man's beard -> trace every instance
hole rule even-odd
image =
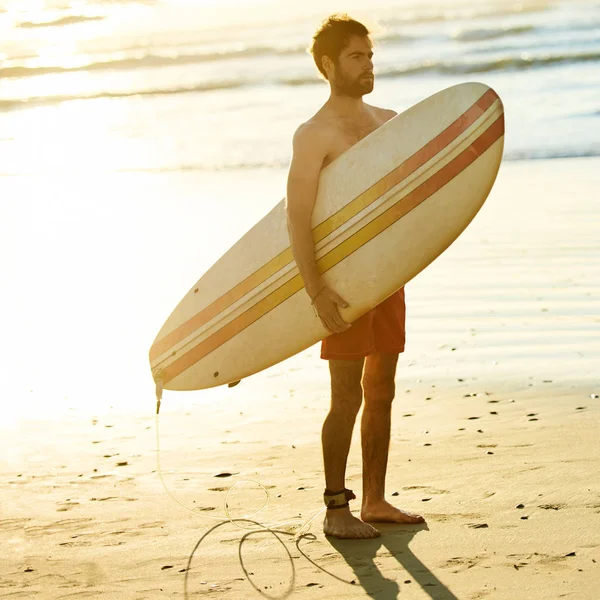
[[[336,72],[334,82],[334,89],[338,95],[347,96],[354,98],[360,98],[364,95],[371,93],[374,87],[374,79],[364,74],[355,79],[351,79],[338,69]]]

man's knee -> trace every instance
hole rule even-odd
[[[342,382],[332,380],[331,393],[331,407],[330,412],[334,413],[339,416],[354,419],[359,411],[362,403],[363,391],[359,378],[346,379]]]
[[[371,355],[367,358],[362,383],[364,391],[365,404],[377,407],[389,407],[394,399],[395,391],[395,376],[398,357],[398,353],[388,354],[380,353]]]
[[[361,384],[362,371],[364,362],[360,361],[330,361],[331,383],[331,412],[352,418],[356,417],[362,403],[363,391]]]
[[[367,373],[363,380],[365,403],[367,405],[378,407],[384,407],[391,404],[395,396],[395,385],[394,378],[385,374]]]

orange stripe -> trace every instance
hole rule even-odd
[[[319,260],[319,272],[326,272],[397,221],[443,187],[471,164],[504,134],[504,115],[501,115],[478,139],[450,162],[417,188]],[[165,368],[160,373],[163,384],[167,383],[249,326],[303,288],[303,283],[299,274],[279,288]],[[352,239],[360,233],[366,240],[358,247],[352,249]]]
[[[489,109],[498,97],[494,90],[488,89],[481,98],[447,128],[404,162],[323,222],[313,229],[314,242],[317,243],[373,202],[408,177],[445,148],[465,131],[483,114]],[[293,260],[290,247],[282,252],[248,277],[153,345],[150,351],[150,360],[153,361],[240,299]]]

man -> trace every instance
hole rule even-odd
[[[394,380],[398,356],[404,349],[404,289],[399,291],[351,325],[345,322],[338,309],[349,306],[336,292],[325,284],[317,269],[311,223],[320,171],[356,143],[394,116],[396,112],[365,104],[362,97],[372,91],[374,84],[372,44],[367,27],[345,15],[336,14],[324,21],[314,36],[311,51],[317,67],[330,85],[330,98],[315,115],[297,129],[293,139],[293,156],[289,171],[287,193],[287,211],[292,251],[316,313],[331,335],[322,342],[321,357],[329,361],[331,380],[331,407],[322,429],[322,441],[326,487],[324,499],[328,507],[324,523],[325,534],[341,538],[372,538],[381,535],[369,522],[423,523],[424,518],[393,507],[383,497],[389,447],[391,406],[395,391]],[[363,390],[365,403],[361,426],[363,466],[363,493],[360,520],[351,514],[348,501],[356,497],[345,486],[345,470],[355,420],[362,402]]]

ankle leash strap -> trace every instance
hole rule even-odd
[[[356,498],[355,494],[351,490],[347,489],[342,490],[338,492],[331,492],[325,488],[324,496],[323,496],[325,505],[329,509],[337,509],[344,508],[349,506],[349,500],[352,500]]]

